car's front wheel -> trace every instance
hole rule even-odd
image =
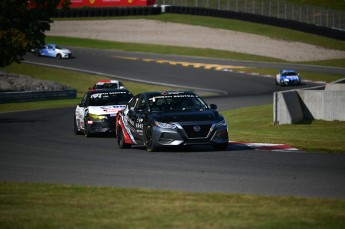
[[[120,127],[117,132],[117,142],[120,149],[128,148],[132,145],[125,143],[125,142],[122,130]]]
[[[89,129],[89,125],[87,124],[87,120],[85,120],[84,124],[85,122],[84,136],[87,137],[91,137],[91,134]]]
[[[74,115],[74,133],[75,135],[79,135],[80,133],[80,132],[77,125],[76,117]]]
[[[156,151],[157,149],[157,147],[155,147],[153,139],[153,133],[151,125],[150,127],[149,125],[146,129],[145,136],[145,144],[147,151],[152,152]]]
[[[62,55],[61,54],[57,54],[56,57],[57,59],[61,59],[62,57]]]

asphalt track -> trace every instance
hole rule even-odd
[[[74,108],[64,108],[35,111],[0,113],[0,180],[105,186],[142,188],[200,192],[216,192],[270,195],[282,195],[312,197],[345,198],[345,155],[341,154],[314,153],[255,150],[240,150],[230,147],[227,151],[219,152],[212,151],[210,147],[195,147],[182,151],[168,149],[162,152],[149,153],[141,147],[134,147],[124,150],[118,150],[114,138],[107,136],[87,138],[73,134],[73,120]],[[201,58],[183,57],[137,53],[117,52],[72,48],[76,58],[69,60],[58,60],[46,58],[40,58],[28,55],[25,61],[89,71],[130,79],[154,83],[161,83],[217,92],[219,96],[207,99],[209,103],[216,103],[220,110],[271,103],[273,91],[290,89],[275,86],[272,78],[229,71],[229,66],[263,66],[267,63],[241,62]],[[268,64],[272,68],[284,68],[307,69],[311,71],[337,72],[343,69],[298,65],[283,66],[279,64]],[[319,84],[307,82],[303,87],[315,86]],[[209,67],[214,64],[228,67]],[[231,139],[231,123],[229,129]]]

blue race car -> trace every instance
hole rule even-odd
[[[299,74],[294,70],[282,70],[276,75],[275,79],[276,85],[284,86],[299,85],[301,84],[301,78]]]
[[[41,48],[39,48],[36,52],[37,55],[40,56],[54,57],[55,58],[60,59],[64,58],[65,59],[71,58],[72,54],[70,50],[62,47],[55,44],[47,44]]]

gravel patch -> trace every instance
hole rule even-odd
[[[291,42],[279,40],[257,35],[220,29],[197,26],[143,19],[126,19],[122,20],[100,20],[78,21],[56,21],[51,24],[51,29],[46,35],[86,38],[113,41],[149,44],[153,44],[212,49],[236,52],[276,58],[288,61],[309,61],[335,59],[345,58],[345,52],[337,50],[327,49],[312,45],[299,42]]]
[[[25,91],[50,91],[63,90],[67,89],[67,86],[61,84],[56,82],[51,81],[34,79],[29,76],[12,74],[11,73],[1,72],[0,70],[0,92],[4,92]]]

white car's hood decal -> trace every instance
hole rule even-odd
[[[108,106],[89,106],[89,113],[98,115],[111,114],[115,114],[124,109],[125,107],[125,105],[110,105]]]

